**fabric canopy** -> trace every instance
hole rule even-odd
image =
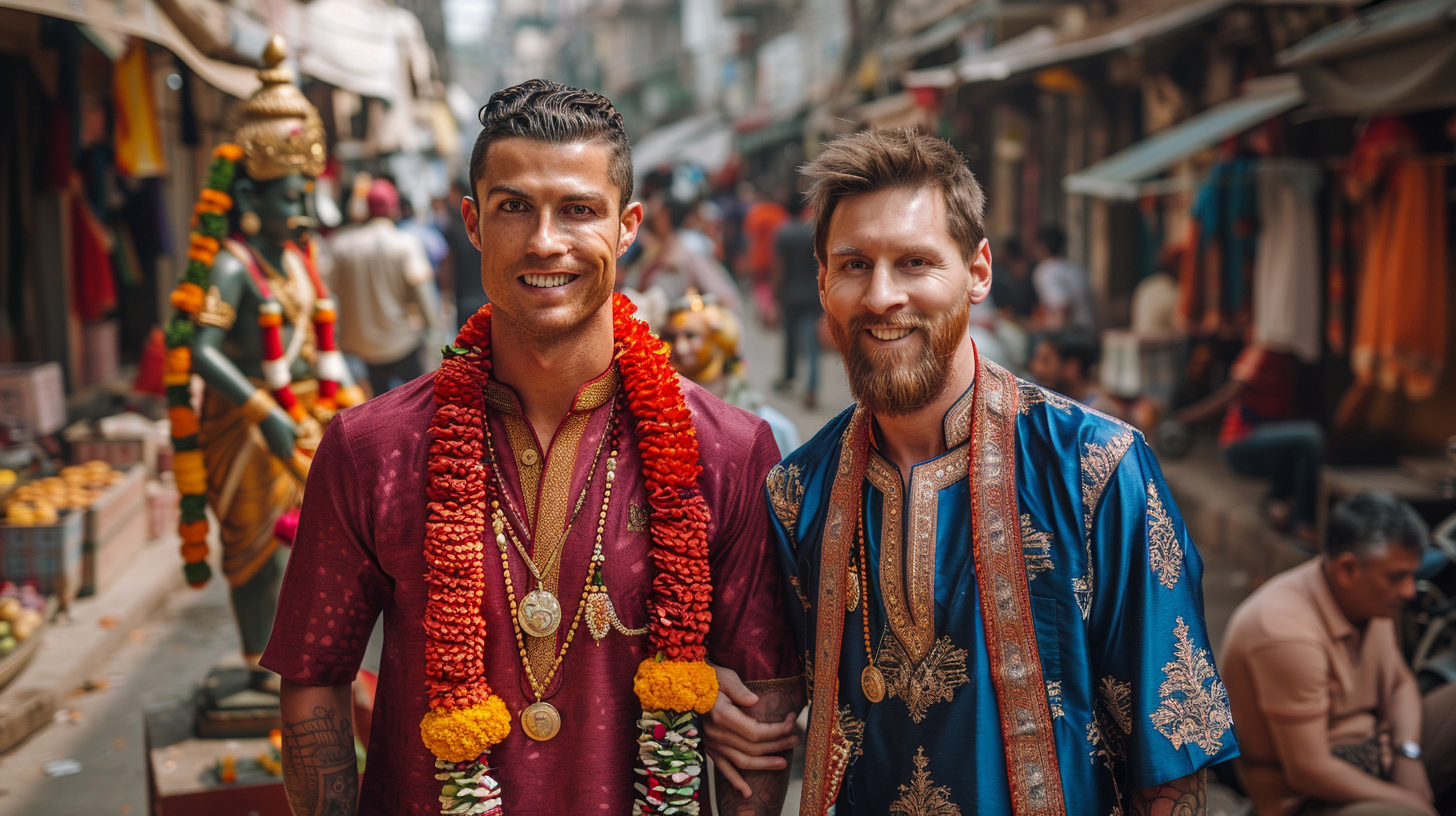
[[[1089,24],[1092,33],[1069,36],[1058,35],[1047,26],[1039,26],[1024,34],[1010,39],[983,53],[948,66],[907,72],[903,83],[908,87],[949,87],[961,82],[972,83],[1003,80],[1015,74],[1133,46],[1149,38],[1166,34],[1208,20],[1232,4],[1234,0],[1198,0],[1151,11],[1132,12]]]
[[[129,34],[155,43],[169,50],[181,59],[205,82],[237,98],[246,98],[260,86],[255,69],[210,58],[205,55],[185,36],[168,15],[158,8],[152,0],[68,0],[64,4],[53,0],[0,0],[0,6],[73,21],[103,29]]]
[[[1064,178],[1063,187],[1069,193],[1119,200],[1133,200],[1156,190],[1147,180],[1185,158],[1271,118],[1299,106],[1304,100],[1304,94],[1292,73],[1251,80],[1244,95],[1218,105],[1164,130],[1105,159]]]
[[[1456,0],[1408,0],[1381,5],[1370,11],[1324,29],[1278,55],[1279,65],[1296,70],[1308,96],[1310,111],[1320,114],[1341,115],[1392,113],[1456,106]]]

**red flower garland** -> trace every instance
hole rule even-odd
[[[428,464],[428,514],[424,551],[427,563],[426,666],[431,711],[422,725],[422,735],[442,762],[482,765],[488,747],[504,738],[509,725],[498,721],[503,708],[493,696],[484,671],[485,620],[480,612],[485,592],[483,548],[486,528],[486,488],[490,475],[484,440],[485,406],[483,392],[490,373],[490,306],[484,307],[467,321],[437,374]],[[613,298],[614,351],[637,432],[642,471],[650,503],[651,556],[657,569],[649,604],[649,643],[660,661],[697,664],[704,659],[712,592],[707,540],[709,513],[696,481],[701,471],[698,440],[665,344],[632,315],[636,306],[618,293]]]

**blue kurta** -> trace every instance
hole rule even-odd
[[[1019,412],[1015,419],[1016,498],[1031,607],[1067,814],[1115,814],[1128,793],[1184,776],[1237,754],[1226,692],[1214,668],[1203,616],[1201,564],[1150,449],[1136,430],[1053,393],[1018,380]],[[965,416],[974,388],[946,415],[947,452],[914,467],[908,479],[872,449],[863,488],[865,581],[858,578],[859,548],[851,553],[850,610],[845,614],[836,712],[849,763],[836,801],[836,815],[1011,813],[1008,773],[972,553],[969,427],[951,416]],[[811,678],[825,518],[850,408],[772,471],[767,482],[775,538],[787,580],[794,633]],[[880,703],[870,703],[860,685],[867,658],[863,616],[869,608],[869,645],[889,690]]]

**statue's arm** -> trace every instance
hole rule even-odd
[[[198,327],[193,342],[193,369],[209,387],[218,391],[239,406],[243,406],[261,389],[252,383],[225,353],[222,347],[231,327],[207,324]],[[217,288],[222,302],[235,314],[252,285],[248,271],[238,259],[229,252],[219,252],[212,268],[210,283]],[[298,428],[285,411],[270,400],[271,407],[267,414],[256,421],[274,455],[285,460],[292,460]]]
[[[199,375],[209,387],[220,392],[238,405],[242,405],[256,388],[223,351],[222,346],[230,330],[227,326],[201,325],[194,336],[193,347],[193,371]],[[248,272],[237,258],[227,251],[220,251],[211,270],[210,284],[218,289],[222,301],[235,315],[249,287]]]

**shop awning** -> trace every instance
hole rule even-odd
[[[1232,4],[1234,0],[1199,0],[1158,9],[1128,13],[1089,23],[1085,32],[1070,37],[1056,34],[1050,27],[1040,26],[1020,36],[1011,38],[981,54],[944,67],[907,72],[903,83],[908,87],[948,87],[961,83],[973,83],[1003,80],[1015,74],[1133,46],[1149,38],[1164,35],[1208,20]]]
[[[1278,65],[1298,72],[1312,112],[1339,115],[1391,113],[1456,106],[1456,0],[1407,0],[1380,5],[1369,11],[1326,28],[1277,55]]]
[[[734,132],[732,127],[720,114],[713,112],[684,119],[651,132],[633,145],[633,165],[639,176],[658,168],[679,163],[693,163],[710,175],[719,171],[730,161],[734,146]]]
[[[1149,179],[1185,158],[1298,106],[1304,101],[1304,94],[1293,74],[1283,74],[1250,81],[1243,95],[1213,107],[1063,179],[1063,187],[1069,193],[1118,200],[1134,200],[1146,194],[1169,191]]]
[[[150,0],[67,0],[63,3],[52,0],[0,0],[0,6],[73,21],[104,29],[128,34],[158,44],[174,53],[205,82],[237,98],[246,98],[259,87],[256,69],[210,58],[200,52],[167,15]]]

